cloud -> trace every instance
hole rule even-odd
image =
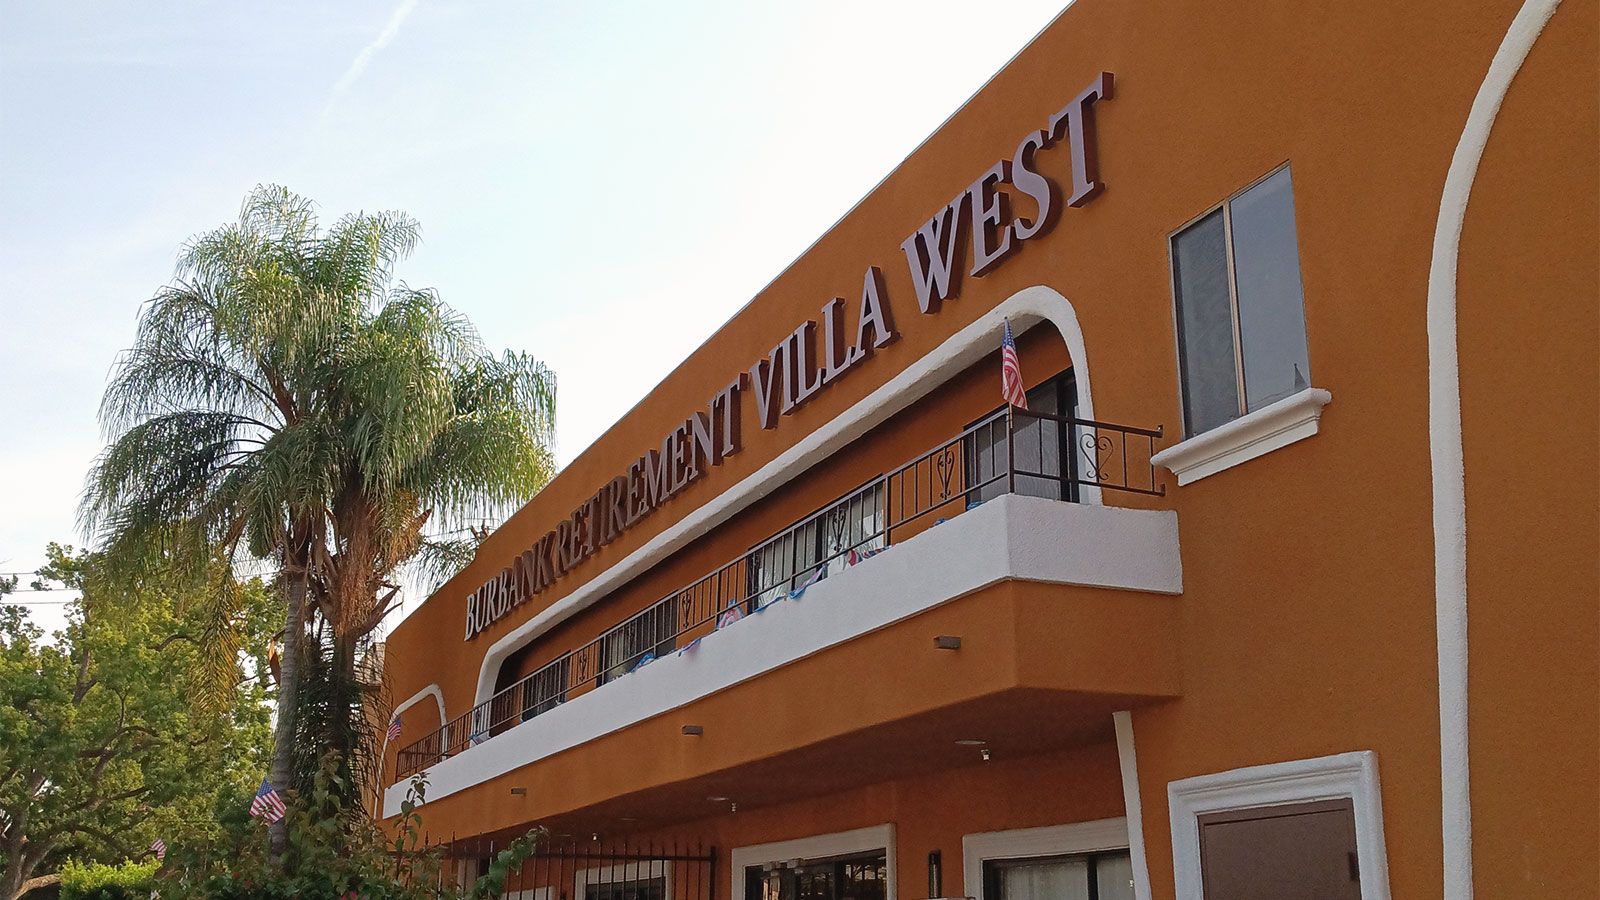
[[[327,101],[329,108],[358,80],[373,58],[395,38],[403,24],[419,4],[420,0],[403,0],[393,12],[378,36],[360,51],[334,86]]]

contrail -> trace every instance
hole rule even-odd
[[[421,0],[402,0],[376,38],[363,48],[357,55],[332,89],[328,102],[329,107],[360,77],[375,55],[390,43],[395,38],[403,24],[417,6]]]

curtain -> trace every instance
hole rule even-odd
[[[1035,863],[1005,865],[999,872],[1001,896],[1004,900],[1089,900],[1089,862],[1080,858],[1042,861]],[[1102,900],[1112,899],[1102,894]]]

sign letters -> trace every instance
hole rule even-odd
[[[756,425],[770,430],[899,336],[880,267],[867,267],[857,304],[835,297],[821,307],[818,319],[805,321],[676,426],[500,572],[467,597],[465,637],[468,641],[519,605],[539,594],[742,448],[744,395],[751,395]],[[1064,142],[1070,151],[1071,183],[1064,205],[1078,208],[1102,193],[1096,149],[1095,105],[1112,97],[1113,75],[1104,71],[1039,129],[1025,134],[1009,158],[995,162],[901,243],[920,313],[931,316],[959,295],[963,270],[960,250],[967,249],[965,275],[978,279],[995,270],[1027,242],[1048,232],[1059,218],[1062,203],[1058,186],[1035,164],[1038,152]],[[1011,202],[1022,197],[1029,209],[1013,211]]]

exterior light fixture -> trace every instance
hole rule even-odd
[[[707,796],[707,801],[715,803],[727,802],[730,798],[723,796]]]
[[[985,748],[980,751],[982,761],[990,761],[991,757],[991,750]]]
[[[704,731],[703,726],[695,724],[683,725],[681,731],[685,735],[698,736],[703,735]]]
[[[988,743],[984,740],[978,739],[959,739],[954,742],[957,746],[972,747],[983,747]]]
[[[934,638],[934,648],[941,650],[959,650],[962,645],[962,640],[960,636],[944,635],[939,635]]]

